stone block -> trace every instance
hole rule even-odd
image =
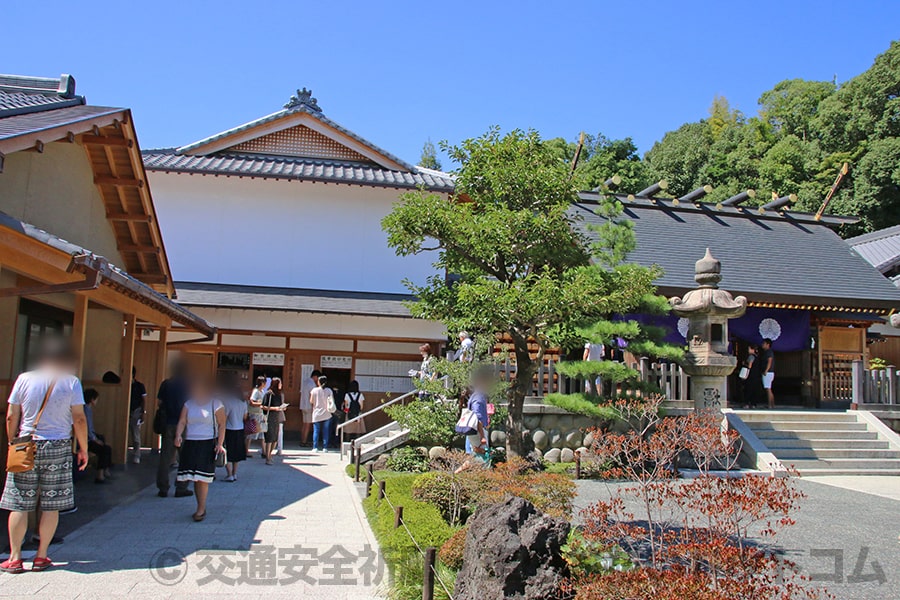
[[[447,451],[446,448],[440,446],[436,446],[429,449],[428,454],[429,458],[433,459],[438,458],[446,454]]]
[[[570,449],[574,449],[580,447],[583,441],[583,437],[581,431],[576,429],[577,430],[571,430],[566,434],[565,439],[565,446]]]
[[[493,447],[502,447],[506,445],[506,432],[496,430],[491,432],[490,437],[490,445]]]
[[[545,431],[538,429],[533,432],[531,437],[535,447],[536,448],[543,451],[549,446],[549,437]]]
[[[568,463],[569,462],[574,462],[575,458],[574,450],[570,448],[563,448],[560,453],[560,462]]]
[[[547,462],[556,463],[560,462],[561,450],[557,448],[553,448],[544,453],[544,458]]]

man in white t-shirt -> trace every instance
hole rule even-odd
[[[467,331],[461,331],[458,336],[460,341],[460,346],[455,355],[454,356],[454,361],[463,362],[471,362],[474,360],[475,348],[475,343]]]
[[[605,347],[602,343],[596,344],[588,342],[584,345],[583,361],[602,361],[605,357]],[[598,395],[602,393],[602,382],[599,375],[595,378],[594,387]],[[585,392],[589,394],[591,393],[591,382],[587,379],[585,382]]]
[[[88,461],[87,425],[81,383],[74,373],[74,355],[69,346],[61,341],[46,342],[38,369],[21,374],[16,380],[10,395],[6,425],[8,440],[29,436],[36,444],[34,467],[29,471],[7,474],[6,483],[0,503],[0,508],[10,511],[9,517],[10,557],[0,565],[0,572],[23,573],[21,549],[27,527],[28,513],[40,507],[41,513],[39,525],[40,541],[31,570],[40,571],[53,566],[46,553],[57,528],[59,512],[74,508],[74,489],[72,477],[72,429],[78,442],[77,461],[79,470],[84,470]]]

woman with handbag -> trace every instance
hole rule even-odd
[[[763,391],[762,385],[761,364],[759,357],[759,347],[752,343],[748,348],[748,354],[745,359],[739,372],[744,408],[749,409],[755,409]]]
[[[223,393],[226,414],[225,446],[227,458],[225,482],[235,482],[238,463],[246,460],[245,423],[249,417],[247,401],[243,397],[240,389],[233,385],[224,387]]]
[[[278,441],[279,431],[283,417],[283,411],[282,406],[284,398],[281,379],[276,377],[272,379],[270,388],[265,394],[263,402],[261,407],[265,414],[268,426],[264,434],[265,453],[267,465],[272,465],[275,447]]]
[[[39,525],[40,540],[31,571],[42,571],[54,565],[47,554],[58,524],[59,512],[74,509],[74,489],[72,477],[72,429],[78,443],[77,460],[78,470],[84,470],[88,461],[87,425],[81,383],[74,373],[74,354],[66,343],[60,340],[44,341],[43,355],[36,370],[21,374],[15,381],[9,400],[6,427],[10,438],[8,451],[6,483],[0,503],[0,509],[10,511],[8,523],[10,550],[9,558],[0,564],[0,571],[17,574],[24,572],[21,550],[28,523],[28,513],[41,509]]]
[[[332,390],[326,387],[327,377],[323,375],[318,378],[318,386],[311,391],[310,402],[312,406],[313,438],[313,452],[324,452],[328,450],[329,426],[333,413],[337,411]]]
[[[217,462],[221,463],[225,452],[223,445],[226,431],[226,412],[221,401],[213,397],[211,386],[206,381],[199,381],[194,384],[191,396],[184,406],[176,429],[175,446],[180,449],[179,467],[176,480],[180,482],[193,482],[197,506],[193,519],[198,522],[205,518],[209,483],[214,480]]]

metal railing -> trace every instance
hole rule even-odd
[[[412,391],[385,402],[376,407],[342,423],[337,426],[336,431],[340,431],[340,456],[343,460],[344,452],[344,429],[351,424],[357,423],[369,416],[382,412],[386,408],[412,397],[418,393],[417,391]],[[365,434],[354,440],[354,443],[361,440],[365,436],[370,434]]]

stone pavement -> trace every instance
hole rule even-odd
[[[58,566],[46,573],[0,574],[0,598],[24,598],[38,594],[52,598],[165,598],[264,597],[268,600],[309,595],[322,600],[357,600],[379,598],[387,580],[386,568],[377,553],[377,545],[360,506],[359,495],[336,453],[317,454],[302,450],[290,450],[273,466],[267,466],[257,455],[240,465],[236,484],[218,480],[210,486],[207,520],[197,524],[190,519],[195,509],[194,498],[157,498],[155,486],[147,487],[125,502],[67,536],[64,544],[51,547],[50,557]]]

